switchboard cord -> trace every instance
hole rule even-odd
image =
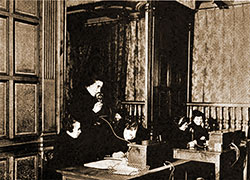
[[[111,128],[112,132],[116,138],[121,139],[119,140],[125,141],[130,144],[131,142],[117,135],[114,130],[112,126],[109,121],[104,118],[104,116],[99,116],[99,118],[106,122],[109,126]]]
[[[171,162],[167,161],[165,161],[164,166],[167,166],[166,162],[167,163],[170,165],[170,169],[171,171],[169,176],[169,180],[173,179],[174,175],[175,168],[173,164]]]
[[[231,167],[235,165],[235,164],[239,159],[240,155],[240,151],[238,147],[237,148],[237,144],[236,146],[233,142],[229,145],[231,149],[235,150],[236,154],[236,158],[234,162],[232,163]]]

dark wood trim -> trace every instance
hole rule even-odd
[[[250,107],[250,104],[240,103],[224,103],[208,102],[189,102],[188,101],[187,106],[212,106],[217,107],[215,106],[228,107]]]

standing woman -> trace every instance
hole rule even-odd
[[[96,97],[97,95],[101,93],[101,90],[103,86],[103,81],[98,77],[94,74],[93,75],[86,77],[82,84],[77,87],[73,90],[73,98],[69,107],[69,113],[71,114],[78,119],[83,124],[86,129],[90,128],[97,120],[99,114],[102,109],[103,105],[103,103],[99,101]]]
[[[87,162],[95,161],[99,159],[103,159],[104,155],[110,155],[117,150],[116,142],[117,142],[108,123],[103,120],[104,116],[107,120],[111,115],[108,106],[103,100],[103,96],[101,91],[104,85],[103,81],[101,77],[92,72],[83,80],[83,84],[77,88],[73,94],[73,98],[69,110],[69,112],[81,122],[82,126],[82,133],[79,138],[79,144],[81,144],[82,158]]]

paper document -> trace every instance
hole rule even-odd
[[[127,161],[123,161],[114,159],[104,159],[106,160],[95,161],[97,162],[92,162],[84,164],[85,167],[87,167],[101,169],[106,169],[111,170],[110,172],[114,173],[112,174],[130,175],[134,175],[139,173],[139,170],[137,168],[128,166],[127,163]]]
[[[105,159],[107,160],[102,160],[94,162],[92,162],[84,164],[85,167],[88,167],[100,169],[110,169],[119,164],[120,163],[122,162],[119,160],[109,159]]]

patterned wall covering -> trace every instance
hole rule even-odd
[[[128,46],[129,46],[128,57],[127,75],[126,92],[126,100],[131,101],[144,101],[145,99],[145,19],[141,19],[139,20],[135,20],[131,22],[130,21],[129,27],[130,33],[127,34]]]
[[[250,77],[249,73],[250,43],[250,4],[243,4],[241,5],[230,6],[229,9],[218,9],[218,8],[199,10],[195,15],[194,38],[192,72],[192,102],[212,102],[235,103],[250,103],[250,93],[249,89]]]

